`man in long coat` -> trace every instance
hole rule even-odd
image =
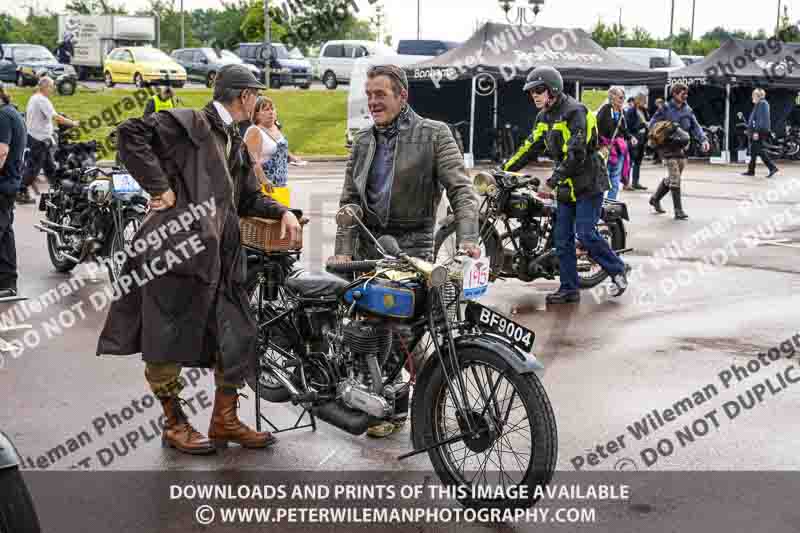
[[[118,294],[123,293],[112,305],[98,344],[97,354],[127,355],[141,353],[146,364],[145,377],[162,404],[166,419],[162,444],[194,454],[214,453],[215,447],[225,447],[229,441],[251,448],[267,447],[276,440],[270,433],[257,433],[237,419],[238,389],[243,386],[246,373],[256,368],[256,327],[244,288],[247,261],[240,241],[239,216],[257,216],[281,220],[282,230],[294,242],[298,242],[300,227],[296,217],[283,206],[262,194],[236,124],[251,117],[258,91],[266,88],[242,65],[231,65],[221,68],[215,82],[214,99],[201,110],[177,109],[128,120],[118,128],[120,159],[128,170],[151,196],[151,210],[133,241],[145,241],[148,247],[134,246],[138,253],[124,263]],[[214,368],[216,389],[212,418],[207,438],[193,428],[181,408],[179,394],[183,384],[180,373],[183,366]]]

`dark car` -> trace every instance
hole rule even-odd
[[[261,69],[266,69],[267,60],[270,60],[270,84],[272,88],[279,88],[284,85],[293,85],[306,89],[310,88],[312,72],[311,64],[305,59],[299,58],[292,58],[285,45],[278,43],[272,43],[272,52],[270,53],[264,43],[239,43],[236,48],[236,53],[245,63],[257,66]]]
[[[207,87],[211,87],[220,68],[227,64],[245,64],[253,73],[259,79],[263,78],[263,74],[257,66],[244,63],[240,57],[228,50],[219,50],[212,48],[186,48],[174,50],[170,55],[173,59],[186,69],[188,80],[200,81],[205,83]]]
[[[398,43],[397,54],[402,55],[437,56],[458,47],[463,43],[438,40],[400,40]]]
[[[0,81],[12,82],[21,87],[31,85],[36,85],[40,77],[46,74],[54,80],[59,94],[68,95],[75,93],[77,81],[76,71],[72,66],[59,63],[50,51],[42,45],[22,44],[1,44],[0,49]]]

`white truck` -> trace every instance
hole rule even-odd
[[[73,36],[74,52],[71,63],[76,68],[79,79],[83,80],[92,77],[102,77],[104,60],[107,54],[115,48],[122,46],[139,46],[156,44],[158,37],[158,25],[155,17],[141,17],[114,15],[58,15],[58,27],[59,43],[68,33]]]

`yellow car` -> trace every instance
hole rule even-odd
[[[187,79],[186,70],[161,50],[151,47],[125,47],[113,49],[104,60],[104,76],[106,85],[111,88],[117,83],[132,83],[140,88],[153,84],[163,84],[167,83],[178,88],[183,87]]]

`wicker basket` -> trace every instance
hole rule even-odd
[[[245,217],[240,219],[241,242],[244,245],[264,251],[270,252],[296,250],[302,249],[303,239],[300,231],[299,247],[291,248],[288,238],[280,239],[281,224],[280,220],[267,219],[256,217]]]

